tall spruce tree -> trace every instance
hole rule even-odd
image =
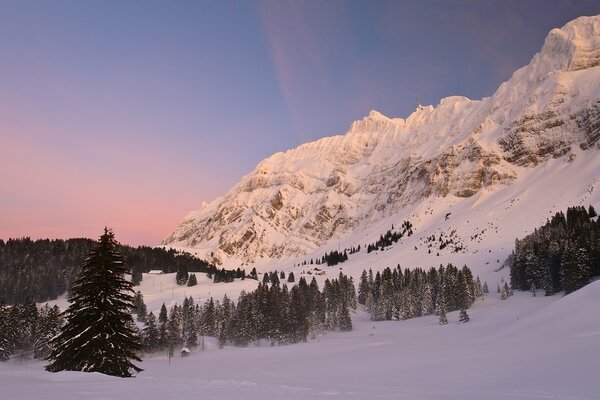
[[[145,351],[149,352],[153,352],[159,350],[159,343],[160,335],[158,327],[157,320],[156,316],[150,311],[146,319],[146,325],[142,332],[143,336],[143,343]]]
[[[132,373],[143,370],[133,364],[131,360],[142,361],[136,354],[141,348],[130,311],[134,306],[133,298],[134,294],[133,284],[125,279],[124,275],[129,272],[122,260],[120,253],[116,250],[117,244],[112,231],[105,227],[105,231],[82,265],[79,274],[72,287],[69,298],[70,304],[65,313],[66,323],[59,334],[50,342],[53,349],[49,357],[51,363],[45,367],[48,371],[55,372],[66,370],[90,372],[98,372],[109,375],[124,377],[131,377]]]
[[[14,343],[16,334],[14,331],[14,324],[11,323],[9,311],[10,309],[0,304],[0,361],[5,361],[9,359],[11,355],[14,348]]]

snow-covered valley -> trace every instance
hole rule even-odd
[[[227,347],[221,351],[213,345],[203,352],[197,351],[185,358],[176,357],[169,362],[165,355],[146,356],[141,366],[146,370],[133,379],[114,378],[95,373],[64,372],[53,374],[44,371],[42,362],[13,360],[0,366],[0,385],[4,399],[44,398],[60,400],[80,398],[93,399],[162,399],[166,398],[255,399],[263,398],[282,399],[446,399],[459,400],[500,399],[537,399],[592,400],[598,398],[599,390],[595,377],[600,366],[600,348],[597,344],[600,333],[600,280],[568,296],[535,297],[521,291],[503,302],[494,291],[470,308],[471,322],[458,325],[458,312],[449,313],[449,325],[440,326],[435,315],[403,321],[371,322],[364,311],[353,315],[354,331],[344,333],[330,333],[301,344],[272,347],[268,346],[241,348]]]

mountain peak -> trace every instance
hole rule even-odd
[[[378,120],[387,120],[390,119],[378,111],[376,110],[371,110],[366,118]]]
[[[541,64],[546,68],[541,68],[540,72],[547,74],[554,71],[573,71],[590,68],[600,65],[600,15],[589,17],[581,17],[571,21],[561,28],[552,29],[546,37],[543,48],[532,61],[532,65]]]

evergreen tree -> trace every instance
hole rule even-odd
[[[142,332],[143,332],[143,345],[145,350],[149,352],[154,352],[159,350],[159,343],[160,335],[157,323],[157,320],[154,314],[151,311],[146,318],[146,325]]]
[[[293,271],[288,274],[287,282],[290,283],[296,282],[295,281],[295,277]]]
[[[421,306],[421,310],[420,315],[423,316],[429,315],[433,313],[433,306],[432,289],[431,285],[428,283],[424,285]]]
[[[14,330],[14,324],[11,323],[10,318],[9,308],[5,307],[0,304],[0,361],[5,361],[9,359],[12,353],[14,348],[14,344],[16,333]]]
[[[176,274],[176,281],[178,285],[186,285],[188,281],[189,275],[187,266],[183,265],[178,268]]]
[[[158,346],[157,350],[162,350],[166,348],[168,339],[167,327],[168,319],[168,312],[165,303],[163,303],[160,310],[158,319],[159,323],[159,335]]]
[[[137,314],[137,320],[141,322],[145,322],[147,317],[147,308],[144,302],[143,296],[139,290],[135,295],[134,300],[134,306],[133,313]]]
[[[219,341],[219,347],[222,348],[227,344],[229,338],[230,322],[232,314],[233,303],[225,293],[220,307],[216,307],[218,311],[216,314],[215,329],[216,327],[216,335]]]
[[[457,294],[455,298],[456,300],[456,304],[457,308],[462,309],[466,309],[470,307],[472,303],[472,300],[469,286],[463,273],[461,270],[458,274],[458,278],[457,285],[458,290]]]
[[[338,318],[338,325],[340,330],[343,331],[351,331],[352,329],[352,321],[350,316],[349,309],[348,305],[343,302],[339,305]]]
[[[13,322],[16,323],[15,331],[17,332],[15,344],[15,350],[19,350],[19,357],[25,359],[29,357],[34,350],[34,343],[36,335],[38,318],[38,311],[37,307],[31,298],[30,298],[23,303],[23,304],[12,307],[12,310],[15,314],[13,318]]]
[[[588,283],[590,278],[589,257],[586,248],[582,245],[568,242],[562,259],[563,281],[563,287],[567,294],[576,290],[582,287]]]
[[[170,310],[167,325],[167,338],[166,343],[168,354],[169,360],[174,356],[174,352],[177,347],[181,346],[183,342],[181,334],[182,326],[182,315],[180,307],[176,303]]]
[[[438,306],[439,324],[442,325],[447,325],[448,323],[446,312],[446,307],[445,302],[442,297],[441,303]]]
[[[550,296],[554,294],[554,287],[553,283],[552,274],[549,267],[546,267],[543,275],[542,284],[542,288],[543,288],[545,292],[545,296]]]
[[[52,338],[59,334],[62,323],[62,317],[59,309],[56,305],[51,308],[47,305],[41,309],[39,315],[38,324],[34,341],[34,358],[39,359],[47,359],[51,353],[52,349],[50,342]]]
[[[215,336],[215,306],[213,298],[211,297],[208,302],[205,303],[201,317],[200,322],[200,334],[204,336]]]
[[[509,296],[509,291],[508,293],[507,285],[504,285],[501,290],[501,300],[507,300]]]
[[[123,377],[131,377],[132,373],[142,371],[131,360],[142,361],[136,354],[142,347],[135,330],[130,311],[133,307],[133,284],[125,279],[124,275],[129,272],[123,263],[120,253],[116,250],[117,244],[111,231],[106,229],[87,259],[82,264],[79,275],[72,286],[69,298],[70,304],[66,312],[66,323],[59,334],[50,342],[54,348],[49,357],[51,361],[46,367],[47,371],[55,372],[66,370],[96,372]]]
[[[256,279],[258,279],[257,272],[255,267],[254,266],[249,275],[249,277],[252,279],[258,280]]]
[[[190,274],[187,284],[188,287],[196,286],[198,284],[197,280],[196,275],[192,273],[193,274]]]
[[[183,331],[185,346],[189,348],[193,348],[197,346],[198,332],[198,319],[196,313],[196,308],[195,308],[193,299],[191,296],[184,301],[183,316]]]
[[[459,322],[461,323],[465,323],[470,321],[469,315],[468,315],[466,310],[465,309],[461,309],[460,311],[459,318]]]
[[[366,305],[367,300],[370,289],[368,280],[368,276],[366,270],[363,270],[362,274],[361,275],[359,284],[358,289],[358,303],[362,305]]]

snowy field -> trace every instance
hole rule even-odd
[[[279,347],[257,346],[219,350],[212,346],[204,352],[194,352],[187,358],[176,357],[169,363],[164,355],[146,356],[141,366],[146,370],[133,379],[114,378],[95,373],[63,372],[54,374],[43,371],[43,363],[35,361],[0,363],[1,399],[277,399],[474,399],[535,399],[594,400],[600,398],[600,385],[596,379],[600,366],[600,280],[568,296],[533,297],[528,293],[517,293],[506,301],[499,301],[496,293],[492,293],[484,300],[479,300],[470,310],[471,322],[459,325],[457,312],[448,314],[450,325],[438,326],[436,317],[432,316],[403,321],[371,322],[362,311],[354,315],[354,331],[346,333],[330,333],[305,343]]]

